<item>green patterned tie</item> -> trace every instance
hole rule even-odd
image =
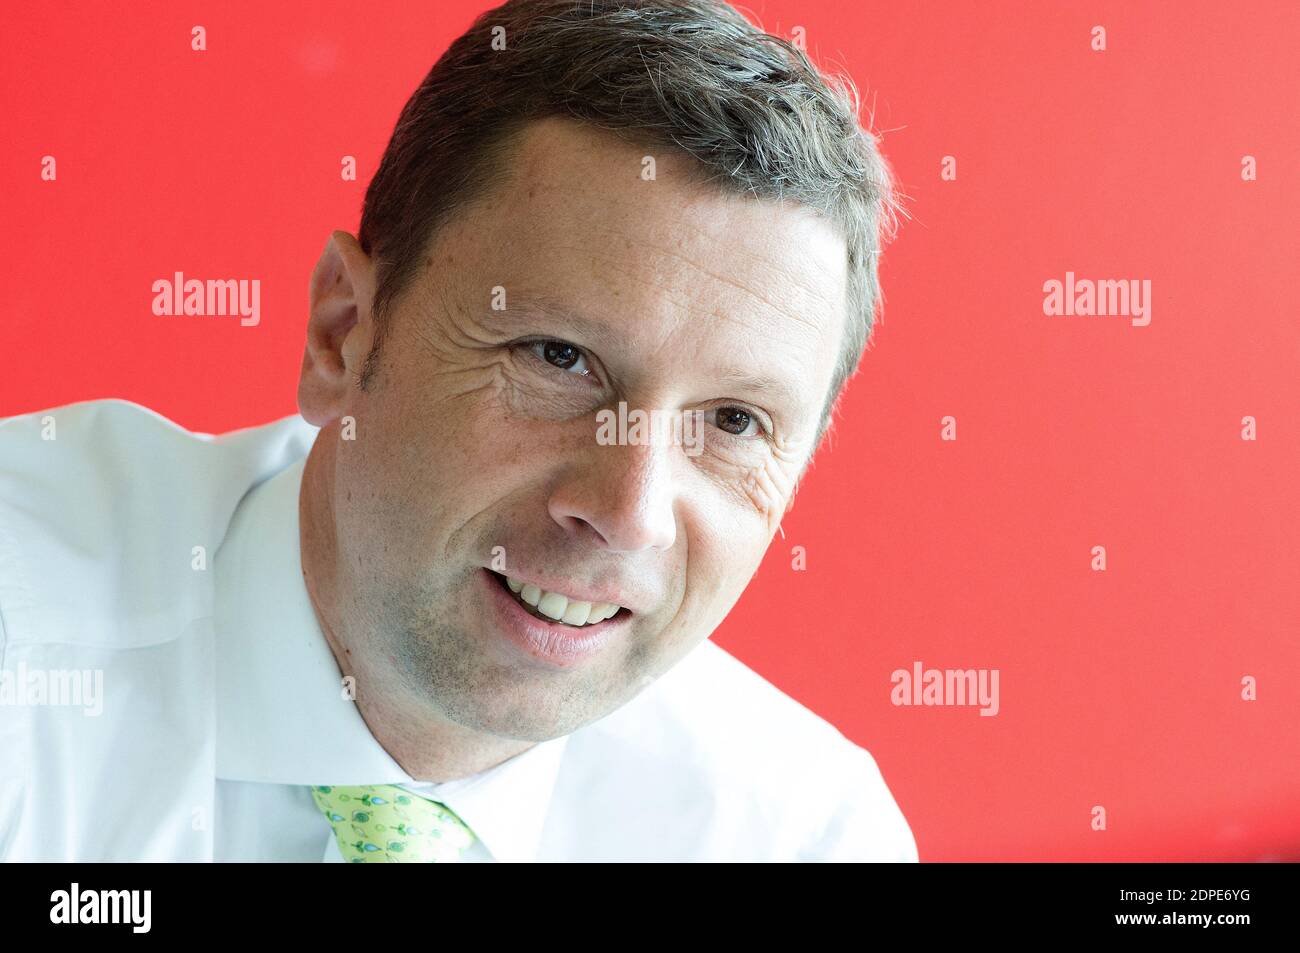
[[[476,837],[460,818],[443,804],[411,793],[395,785],[366,785],[362,786],[316,786],[311,789],[312,797],[333,828],[343,860],[354,863],[401,863],[458,862],[465,851],[475,843]]]

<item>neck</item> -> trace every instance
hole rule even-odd
[[[335,451],[339,440],[337,423],[321,429],[305,463],[299,501],[300,551],[304,582],[322,632],[340,669],[341,687],[351,686],[358,711],[374,738],[407,774],[419,781],[438,782],[473,776],[533,747],[535,743],[485,734],[452,721],[426,702],[414,697],[396,674],[384,664],[386,653],[373,642],[366,642],[368,630],[360,617],[350,618],[344,606],[365,605],[365,599],[348,599],[338,559],[341,547],[335,516]]]

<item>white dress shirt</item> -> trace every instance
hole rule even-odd
[[[916,861],[914,836],[869,753],[707,639],[625,706],[567,736],[547,741],[473,777],[435,784],[417,783],[375,739],[345,693],[339,668],[315,618],[299,569],[298,496],[304,461],[317,430],[296,416],[218,436],[189,432],[144,407],[122,400],[97,400],[0,420],[0,860],[341,861],[332,830],[311,799],[309,785],[398,784],[450,806],[477,835],[470,861]]]

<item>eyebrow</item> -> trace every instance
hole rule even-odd
[[[801,395],[800,391],[782,379],[739,372],[730,372],[714,378],[721,385],[768,394],[790,406],[798,407]]]
[[[533,314],[543,316],[558,324],[602,345],[618,345],[622,337],[609,325],[576,312],[559,300],[546,294],[526,292],[517,292],[507,299],[508,305],[504,311],[492,312],[498,315],[516,315]],[[711,377],[715,384],[769,395],[791,407],[798,407],[804,392],[784,379],[741,371],[728,371]]]
[[[544,294],[518,292],[507,297],[507,308],[503,311],[495,311],[491,314],[504,316],[537,315],[545,317],[564,327],[577,332],[581,335],[605,345],[615,344],[619,341],[616,332],[606,323],[586,317],[554,298]]]

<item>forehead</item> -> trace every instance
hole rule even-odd
[[[611,326],[628,348],[678,359],[686,352],[701,371],[727,376],[794,377],[793,384],[819,405],[837,355],[845,317],[846,250],[843,238],[818,214],[799,205],[727,193],[701,180],[698,163],[677,151],[624,139],[613,133],[564,119],[546,119],[525,126],[505,160],[510,168],[504,182],[442,234],[438,255],[461,263],[473,277],[467,293],[499,286],[522,301],[538,299]]]

